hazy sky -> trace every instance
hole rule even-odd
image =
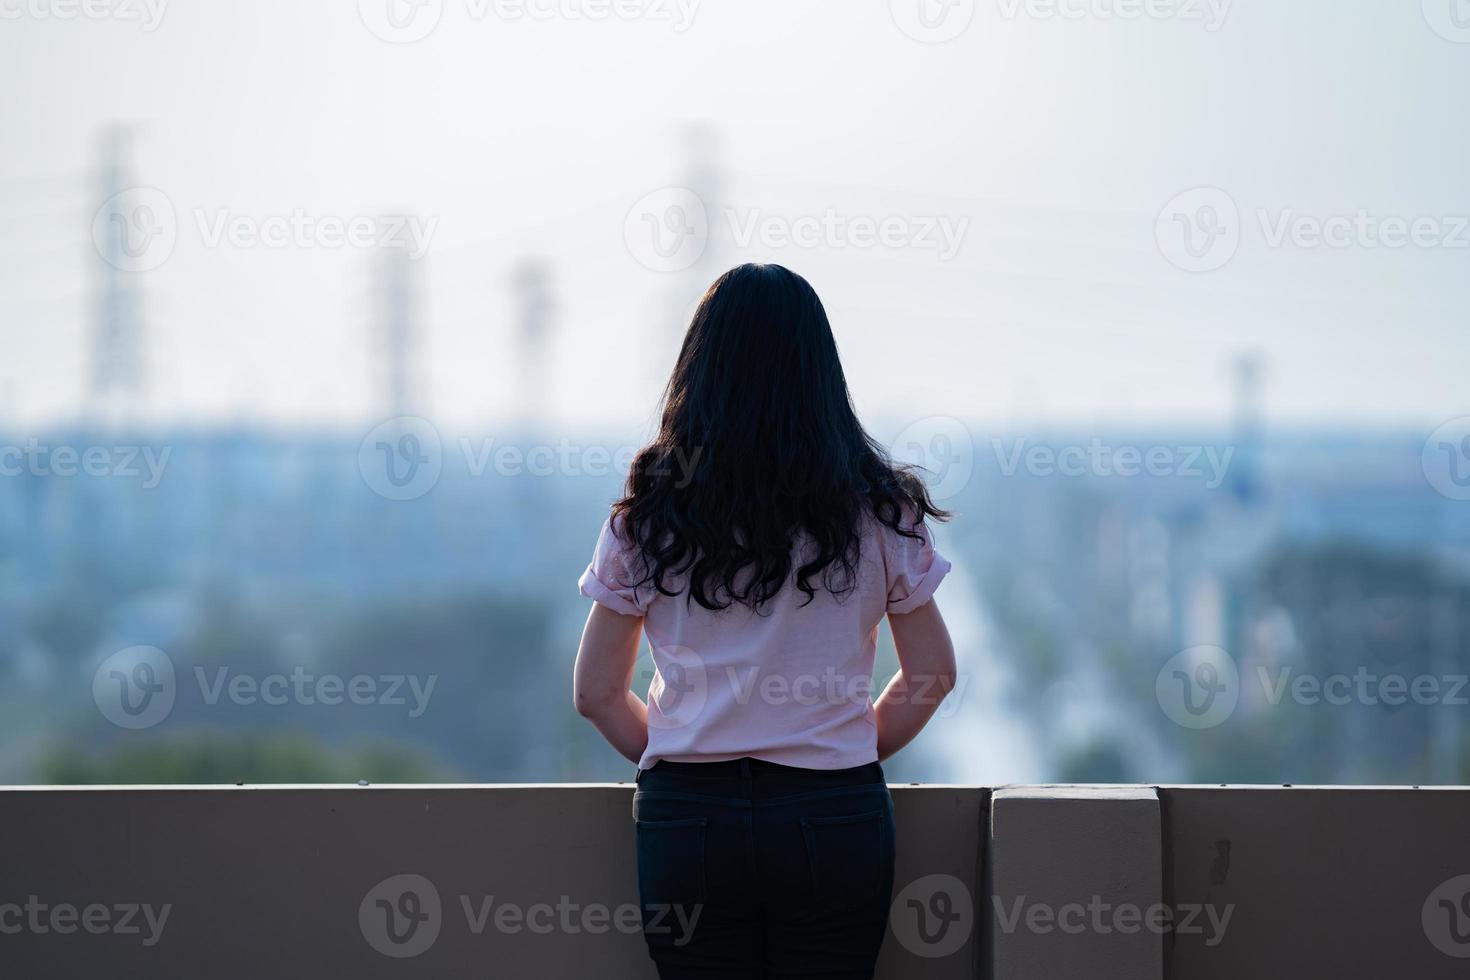
[[[279,248],[211,237],[227,221],[258,228],[281,216],[342,220],[408,209],[433,228],[417,268],[424,282],[424,413],[465,422],[491,421],[512,410],[518,382],[510,272],[520,255],[548,256],[557,282],[551,406],[571,424],[644,419],[667,365],[670,318],[720,263],[777,260],[808,276],[827,302],[861,407],[891,420],[943,413],[979,419],[1218,421],[1229,411],[1229,360],[1243,350],[1267,357],[1267,408],[1274,420],[1429,425],[1470,413],[1465,367],[1470,347],[1470,126],[1470,8],[1454,0],[1150,0],[1144,17],[1136,0],[590,0],[421,0],[332,0],[88,0],[0,0],[0,408],[33,422],[78,411],[101,266],[91,230],[100,199],[100,134],[109,120],[135,123],[134,182],[157,188],[174,211],[175,246],[162,265],[129,275],[147,297],[152,410],[165,418],[351,422],[383,414],[373,379],[371,328],[380,265],[371,248],[307,238]],[[658,272],[639,261],[637,201],[688,179],[680,127],[702,119],[720,135],[721,198],[708,204],[712,251],[692,272]],[[409,32],[438,24],[416,44],[387,41],[389,3]],[[1420,242],[1389,248],[1395,221],[1415,225]],[[1314,245],[1313,222],[1329,222],[1345,247]],[[868,245],[863,227],[887,221],[891,245]],[[1223,230],[1214,247],[1191,258],[1180,242],[1207,242],[1210,228]]]

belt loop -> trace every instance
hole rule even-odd
[[[739,760],[740,766],[740,773],[742,777],[747,780],[751,778],[752,772],[750,763],[751,761],[749,757],[743,757]]]

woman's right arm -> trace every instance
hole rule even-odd
[[[577,711],[591,721],[608,742],[631,762],[638,763],[647,746],[647,709],[643,701],[630,690],[643,624],[643,617],[616,613],[600,604],[594,604],[584,631],[574,670],[574,703]]]
[[[955,687],[957,670],[952,640],[935,600],[931,599],[917,609],[903,614],[890,613],[888,618],[893,636],[900,668],[875,703],[877,720],[879,761],[886,761],[916,737],[937,710],[944,698]]]

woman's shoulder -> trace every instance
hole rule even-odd
[[[889,613],[911,612],[929,600],[952,567],[949,561],[935,549],[931,533],[923,514],[917,507],[894,506],[891,510],[871,509],[866,517],[865,541],[872,543],[873,560],[882,562]]]
[[[645,613],[652,598],[646,582],[640,548],[628,530],[627,524],[621,515],[613,511],[604,521],[599,533],[593,556],[579,583],[582,594],[599,602],[618,612],[631,615]]]

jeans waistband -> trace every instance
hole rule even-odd
[[[881,766],[876,762],[857,767],[837,770],[817,770],[792,767],[749,758],[721,762],[697,763],[658,762],[654,767],[638,772],[637,783],[641,790],[701,793],[718,796],[767,797],[791,795],[873,785],[886,786],[886,780]]]

